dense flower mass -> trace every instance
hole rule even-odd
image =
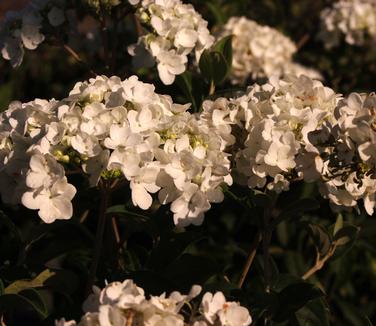
[[[348,44],[355,45],[362,45],[368,37],[369,38],[376,41],[376,2],[373,0],[340,0],[335,2],[332,7],[324,9],[321,14],[321,30],[319,34],[319,38],[322,39],[326,47],[330,48],[338,45],[343,37]]]
[[[314,70],[306,68],[292,62],[292,58],[297,49],[293,41],[275,29],[268,26],[260,25],[254,21],[244,17],[231,17],[227,23],[223,28],[219,35],[221,37],[229,35],[233,35],[233,63],[230,78],[234,84],[243,84],[250,77],[254,79],[265,77],[270,77],[273,75],[282,76],[288,74],[294,74],[298,76],[304,74],[312,78],[322,79],[322,76]]]
[[[321,191],[324,196],[330,199],[337,209],[344,207],[353,207],[357,206],[357,201],[362,199],[367,213],[372,216],[376,202],[375,194],[376,182],[376,157],[375,153],[376,139],[375,118],[376,98],[375,94],[361,94],[353,93],[347,98],[342,100],[337,107],[335,113],[335,123],[325,125],[311,135],[314,140],[316,149],[322,161],[320,172],[323,176]]]
[[[214,38],[210,33],[207,27],[207,22],[195,10],[191,4],[184,4],[179,0],[142,0],[137,10],[137,14],[140,20],[151,32],[139,38],[138,43],[129,48],[130,54],[134,56],[133,63],[136,68],[148,66],[153,66],[156,61],[159,76],[163,83],[168,85],[173,83],[176,75],[182,74],[185,71],[188,60],[188,56],[194,49],[197,62],[202,52],[213,44]],[[129,1],[133,4],[137,4],[139,1]]]
[[[300,179],[304,176],[308,179],[310,174],[315,174],[315,168],[310,166],[311,161],[309,155],[311,144],[307,134],[313,131],[325,121],[331,119],[338,100],[338,95],[331,89],[323,86],[321,82],[312,80],[304,76],[297,77],[291,76],[282,80],[274,78],[262,86],[256,84],[248,89],[246,95],[238,98],[229,100],[221,98],[213,102],[204,102],[204,114],[208,115],[226,127],[232,126],[232,131],[236,138],[237,142],[233,156],[235,171],[239,174],[236,180],[253,188],[262,188],[266,187],[277,192],[288,189],[290,180]]]
[[[5,19],[0,24],[0,48],[2,56],[5,60],[9,60],[13,67],[18,67],[22,62],[24,54],[24,48],[30,50],[34,50],[44,41],[45,37],[42,33],[42,28],[45,23],[52,27],[56,27],[61,25],[65,22],[64,1],[60,0],[34,0],[22,10],[17,12],[13,11],[7,12]]]
[[[168,296],[164,293],[159,296],[151,296],[147,300],[143,289],[134,284],[132,280],[126,280],[123,282],[115,282],[108,284],[102,291],[98,288],[94,288],[94,293],[84,303],[83,308],[86,313],[78,324],[74,321],[66,321],[63,319],[56,321],[56,326],[68,326],[81,325],[92,326],[96,325],[105,326],[109,325],[118,326],[128,325],[151,326],[207,326],[211,325],[220,326],[247,326],[251,324],[252,320],[248,310],[237,302],[227,301],[221,291],[214,294],[208,292],[203,295],[200,305],[192,302],[201,292],[201,287],[197,285],[193,286],[188,295],[183,295],[177,291],[173,292]],[[192,308],[198,306],[198,309]]]
[[[152,194],[156,193],[161,204],[171,204],[175,225],[201,224],[212,203],[220,203],[223,199],[222,184],[232,185],[232,179],[253,189],[267,189],[277,192],[288,190],[290,182],[300,180],[320,182],[322,194],[337,206],[354,207],[359,199],[363,199],[368,213],[372,214],[375,202],[373,189],[376,185],[374,144],[376,137],[374,124],[376,96],[352,94],[346,101],[319,81],[304,76],[296,77],[292,75],[283,79],[271,78],[267,84],[251,86],[243,96],[233,99],[219,98],[214,101],[204,101],[201,114],[192,114],[187,111],[189,105],[175,104],[169,96],[156,94],[153,85],[143,83],[133,76],[123,81],[118,78],[101,76],[75,85],[68,97],[60,101],[39,99],[27,103],[13,102],[0,117],[0,174],[1,182],[0,191],[4,202],[12,204],[22,203],[26,208],[37,210],[42,220],[49,223],[57,219],[70,219],[73,213],[72,200],[77,190],[68,181],[66,174],[79,172],[86,176],[91,186],[104,186],[123,179],[129,184],[134,205],[146,210],[153,204]]]
[[[0,190],[4,201],[10,203],[22,202],[27,208],[39,210],[39,216],[46,222],[52,222],[56,219],[66,219],[72,216],[71,200],[75,193],[75,188],[67,182],[64,171],[80,171],[87,175],[91,186],[96,186],[100,180],[113,180],[124,177],[130,183],[133,204],[147,210],[152,205],[152,193],[159,192],[158,197],[162,204],[170,203],[175,223],[180,225],[201,224],[205,213],[210,207],[210,203],[223,201],[223,195],[220,187],[222,183],[231,184],[230,161],[223,151],[227,143],[216,128],[186,111],[190,105],[175,105],[169,96],[155,94],[153,85],[142,83],[134,76],[122,81],[116,77],[107,78],[103,76],[81,83],[77,83],[67,98],[61,101],[38,100],[23,104],[14,101],[1,117],[1,177],[3,181]]]

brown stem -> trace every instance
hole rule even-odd
[[[63,46],[66,51],[78,62],[86,67],[93,76],[94,77],[98,76],[97,75],[91,68],[89,68],[88,64],[84,61],[82,59],[77,52],[68,45],[66,44],[63,45]]]
[[[296,48],[297,46],[297,50],[299,50],[307,43],[310,38],[310,35],[309,34],[305,34],[298,42]]]
[[[264,217],[263,215],[264,223],[264,227],[262,233],[262,245],[263,249],[264,267],[265,289],[269,294],[270,290],[271,277],[270,262],[270,255],[269,248],[271,240],[272,234],[272,228],[270,225],[275,204],[277,200],[278,195],[274,192],[270,194],[271,200],[269,206],[264,208]]]
[[[119,231],[117,224],[116,219],[115,217],[112,217],[112,226],[116,242],[119,247],[121,242]]]
[[[240,279],[238,283],[238,287],[241,288],[243,285],[251,266],[253,261],[256,254],[257,249],[261,240],[261,233],[258,231],[251,245],[250,251],[245,264],[242,271]]]
[[[95,281],[99,260],[100,259],[103,242],[103,237],[106,221],[106,212],[110,199],[110,193],[109,188],[106,182],[104,182],[100,185],[101,197],[100,202],[99,215],[97,227],[94,248],[94,255],[91,266],[89,272],[88,280],[86,289],[86,293],[89,294]]]
[[[326,254],[322,257],[320,257],[320,255],[317,251],[316,261],[315,265],[310,268],[302,277],[303,280],[306,280],[318,271],[322,269],[325,264],[333,255],[336,249],[337,245],[335,242],[334,242]]]
[[[135,26],[136,32],[138,36],[142,36],[144,33],[143,28],[137,16],[135,15],[133,15],[133,18]]]

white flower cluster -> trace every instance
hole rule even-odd
[[[198,308],[192,308],[197,306],[192,300],[199,295],[201,291],[201,287],[197,285],[193,286],[189,294],[183,295],[177,291],[173,292],[167,297],[165,292],[159,296],[151,296],[149,300],[145,298],[144,290],[134,284],[132,280],[126,280],[123,282],[115,282],[108,284],[102,291],[98,288],[94,288],[94,294],[91,295],[84,304],[83,308],[86,313],[78,324],[74,321],[66,321],[63,318],[55,323],[56,326],[72,326],[76,325],[89,326],[105,326],[109,325],[118,326],[128,325],[133,326],[208,326],[247,326],[251,324],[252,320],[248,310],[237,302],[228,302],[221,291],[214,294],[208,292],[203,295],[201,303]]]
[[[306,68],[292,62],[292,58],[297,49],[295,44],[287,37],[275,29],[268,26],[259,25],[258,23],[245,17],[231,17],[227,23],[219,34],[219,38],[229,35],[233,35],[232,45],[233,51],[233,61],[230,76],[231,81],[235,84],[244,84],[249,77],[256,79],[256,78],[271,77],[272,75],[283,76],[287,74],[294,74],[298,76],[304,74],[312,78],[318,79],[322,79],[321,75],[313,69]]]
[[[188,56],[194,49],[197,62],[202,52],[213,44],[214,38],[210,33],[207,27],[207,22],[195,10],[191,4],[184,4],[179,0],[143,0],[137,10],[137,14],[141,21],[151,32],[139,38],[137,45],[133,45],[129,49],[130,54],[134,56],[133,64],[136,68],[154,65],[154,61],[156,61],[159,76],[162,82],[167,85],[171,84],[175,81],[175,76],[181,74],[185,71],[188,60]],[[130,1],[135,5],[138,1]]]
[[[321,166],[321,173],[324,177],[321,189],[322,194],[330,200],[336,208],[348,207],[356,207],[359,199],[363,200],[365,209],[369,215],[373,214],[376,201],[375,193],[376,185],[376,95],[373,93],[369,95],[352,93],[349,97],[341,101],[337,107],[335,113],[336,120],[333,124],[325,125],[319,130],[312,135],[315,140],[317,152],[320,156],[322,161]]]
[[[0,48],[2,56],[5,60],[9,60],[13,67],[18,67],[22,62],[24,54],[24,48],[31,50],[35,49],[44,41],[45,37],[41,32],[43,23],[47,23],[53,27],[61,26],[65,21],[64,6],[64,0],[34,0],[21,11],[11,11],[7,12],[4,21],[0,22]]]
[[[65,171],[79,171],[88,176],[91,186],[96,186],[100,180],[114,180],[121,177],[129,181],[134,205],[147,210],[153,202],[150,193],[158,193],[161,204],[171,203],[175,223],[184,226],[190,224],[202,224],[204,213],[211,207],[210,203],[223,201],[222,183],[232,184],[228,155],[223,152],[227,142],[214,127],[209,125],[202,119],[186,111],[190,105],[174,104],[169,96],[155,94],[153,85],[140,82],[135,75],[123,81],[116,77],[109,78],[102,76],[83,83],[77,83],[67,98],[59,102],[39,100],[24,104],[14,102],[0,117],[0,177],[2,181],[0,189],[3,201],[10,203],[22,202],[27,208],[39,210],[39,215],[47,224],[57,219],[66,219],[72,216],[72,200],[76,189],[66,181]]]
[[[363,45],[367,37],[376,41],[376,2],[373,0],[340,0],[336,2],[335,1],[332,7],[324,9],[321,13],[321,27],[319,35],[319,38],[322,39],[326,47],[330,48],[338,45],[343,37],[344,35],[346,43],[353,45]]]
[[[316,130],[325,120],[330,120],[339,98],[332,89],[323,86],[321,82],[312,80],[305,76],[289,76],[282,80],[275,78],[270,79],[269,83],[260,86],[256,84],[248,89],[247,94],[239,98],[228,100],[221,98],[213,102],[204,102],[204,111],[207,119],[211,119],[229,130],[235,135],[238,143],[235,147],[233,158],[239,182],[246,184],[251,188],[266,188],[278,192],[289,189],[289,181],[303,178],[310,179],[317,174],[315,167],[310,166],[311,161],[309,158],[312,145],[308,137],[309,132]]]
[[[244,96],[233,99],[219,98],[214,101],[206,101],[203,105],[202,119],[221,130],[221,136],[232,148],[226,150],[232,153],[232,175],[239,184],[246,184],[253,189],[268,189],[278,193],[289,189],[290,182],[301,180],[308,182],[318,182],[321,194],[329,199],[335,210],[356,207],[359,200],[363,200],[368,215],[373,215],[376,199],[376,97],[374,93],[368,95],[353,93],[345,99],[317,80],[312,80],[305,76],[290,76],[283,79],[271,78],[268,83],[261,85],[256,84],[249,88]]]

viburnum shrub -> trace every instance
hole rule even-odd
[[[294,58],[311,36],[305,36],[297,44],[276,29],[246,17],[240,10],[226,21],[218,0],[196,6],[176,0],[88,0],[80,2],[65,0],[32,0],[19,12],[7,12],[0,25],[0,47],[2,56],[14,69],[28,59],[24,49],[35,50],[43,41],[45,48],[64,49],[86,76],[76,78],[73,88],[64,84],[61,98],[12,101],[0,116],[0,163],[1,225],[7,232],[0,269],[0,316],[3,324],[108,325],[182,326],[321,325],[370,322],[366,314],[375,316],[374,307],[352,312],[354,287],[335,294],[342,280],[336,274],[347,257],[338,259],[353,247],[358,238],[370,252],[366,258],[374,264],[374,247],[362,239],[361,222],[373,215],[376,202],[376,94],[357,90],[343,95],[325,79],[326,73],[297,63]],[[339,31],[346,34],[346,43],[362,45],[368,34],[375,35],[375,4],[371,1],[339,1],[321,12],[322,25],[316,36],[330,47],[340,42]],[[209,11],[217,20],[214,24],[203,19]],[[352,311],[351,317],[334,313],[347,310]],[[361,301],[367,305],[369,298],[366,293]]]

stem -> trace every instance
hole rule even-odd
[[[68,45],[66,44],[63,45],[63,46],[66,51],[79,63],[85,66],[94,77],[98,76],[97,75],[89,66],[86,62],[82,60],[82,59],[77,52]]]
[[[101,253],[102,246],[103,242],[103,236],[105,227],[106,217],[106,210],[108,206],[110,198],[110,193],[108,185],[104,181],[100,187],[101,195],[98,222],[95,240],[94,251],[94,255],[92,263],[90,268],[89,273],[86,291],[88,295],[89,294],[95,281],[95,278]]]
[[[209,96],[210,96],[214,95],[215,91],[215,85],[213,79],[210,83]]]
[[[303,280],[306,280],[318,271],[322,269],[325,264],[333,255],[336,249],[337,244],[334,242],[327,253],[322,257],[320,257],[320,255],[317,251],[316,261],[315,265],[310,268],[302,277]]]
[[[309,34],[305,34],[298,42],[296,48],[297,46],[297,50],[299,50],[307,43],[310,38],[310,35]]]
[[[249,271],[253,261],[256,254],[257,249],[261,240],[261,235],[260,231],[258,231],[251,245],[251,248],[245,264],[242,271],[240,279],[238,283],[238,287],[241,288],[243,285],[247,275]]]
[[[272,192],[271,194],[271,198],[269,206],[265,207],[264,212],[264,227],[262,233],[262,245],[263,249],[264,267],[265,290],[268,294],[270,291],[271,276],[270,261],[270,255],[269,248],[271,240],[272,234],[273,229],[270,224],[274,207],[276,203],[278,197],[276,193]]]
[[[136,15],[135,13],[133,16],[133,18],[135,26],[136,32],[138,36],[142,36],[144,34],[142,25],[141,24],[139,20]]]

